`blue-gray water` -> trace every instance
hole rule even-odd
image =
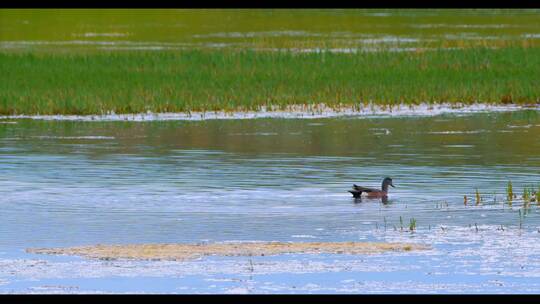
[[[125,122],[80,122],[0,120],[0,293],[62,292],[253,293],[427,293],[431,292],[470,293],[499,292],[538,293],[540,282],[540,218],[536,202],[523,208],[523,201],[517,197],[510,205],[506,198],[506,185],[511,179],[515,193],[521,196],[524,187],[540,188],[540,117],[538,111],[407,118],[254,119],[244,120]],[[186,262],[95,261],[74,257],[43,256],[24,253],[26,248],[105,244],[246,241],[277,241],[393,241],[416,242],[433,246],[429,251],[356,256],[338,255],[288,255],[269,257],[214,257]],[[378,188],[384,176],[392,176],[395,185],[386,204],[376,200],[355,201],[347,191],[353,183]],[[409,226],[411,219],[416,219],[416,230],[411,234]],[[476,205],[475,190],[480,192],[482,202]]]

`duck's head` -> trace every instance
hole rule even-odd
[[[396,187],[393,184],[392,179],[390,177],[386,177],[386,179],[385,177],[382,183],[382,187],[383,191],[387,191],[388,187],[389,186]]]

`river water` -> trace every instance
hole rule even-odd
[[[540,216],[536,202],[525,206],[519,197],[509,203],[505,192],[509,180],[520,197],[525,186],[538,192],[540,185],[540,114],[535,109],[511,112],[443,115],[424,117],[281,119],[121,122],[48,121],[25,119],[0,119],[0,293],[102,293],[113,292],[188,293],[474,293],[499,292],[538,293],[540,288]],[[355,256],[341,255],[288,255],[268,257],[212,257],[186,262],[156,261],[99,261],[74,257],[33,255],[25,252],[26,248],[104,244],[221,242],[226,241],[393,241],[416,242],[432,246],[428,251]],[[364,199],[355,201],[348,192],[352,183],[377,188],[385,176],[392,177],[396,188],[391,188],[388,201]],[[477,205],[475,195],[477,189],[483,200]],[[416,221],[416,230],[410,231],[410,221]]]

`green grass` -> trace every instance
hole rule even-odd
[[[302,105],[323,103],[331,107],[351,106],[370,103],[385,105],[451,102],[482,103],[537,103],[540,98],[540,48],[509,47],[500,49],[480,48],[418,52],[379,52],[351,54],[274,52],[197,50],[174,52],[144,52],[79,54],[15,53],[0,53],[0,114],[82,114],[164,112],[257,110],[262,106],[272,105],[284,108],[290,105]]]

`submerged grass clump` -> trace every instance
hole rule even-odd
[[[393,106],[398,104],[413,105],[421,103],[473,103],[477,102],[501,104],[512,103],[526,104],[537,103],[540,98],[540,74],[536,72],[540,62],[540,48],[528,47],[510,47],[499,49],[477,47],[464,49],[445,49],[422,52],[364,52],[348,54],[335,54],[330,52],[302,53],[291,51],[265,52],[246,50],[189,50],[170,52],[91,53],[87,54],[0,53],[0,115],[33,114],[85,114],[211,111],[233,111],[256,110],[270,106],[281,110],[291,106],[303,106],[323,104],[335,109],[346,107],[358,107],[371,104]]]

